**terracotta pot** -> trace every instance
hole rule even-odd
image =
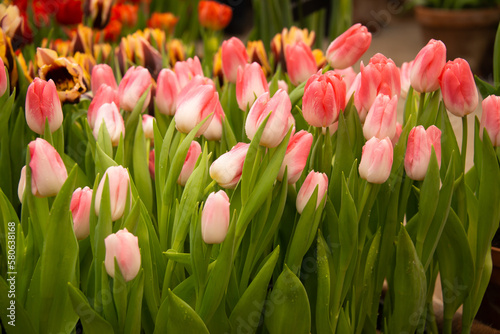
[[[415,9],[415,15],[417,20],[421,26],[424,43],[427,43],[431,38],[442,40],[445,44],[447,48],[447,59],[452,60],[459,57],[467,60],[471,66],[472,71],[485,77],[489,76],[492,71],[492,61],[493,49],[496,32],[500,19],[500,7],[474,9],[454,10],[450,10],[417,6]]]

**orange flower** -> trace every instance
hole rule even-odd
[[[95,35],[95,41],[96,43],[100,41],[101,37],[101,33],[104,34],[104,40],[110,42],[116,42],[120,36],[121,30],[122,30],[122,26],[121,22],[115,19],[110,21],[102,31],[97,31]]]
[[[136,5],[122,4],[118,4],[112,7],[111,21],[116,20],[128,27],[134,27],[137,22],[137,18],[138,6]]]
[[[181,40],[177,39],[172,39],[167,43],[166,47],[168,52],[170,64],[172,68],[173,68],[176,62],[179,61],[184,61],[186,52]]]
[[[172,34],[175,26],[178,21],[177,17],[171,13],[167,12],[168,13],[156,13],[156,12],[151,15],[151,17],[147,22],[148,27],[153,28],[157,28],[168,31],[171,35]]]
[[[200,1],[198,7],[199,21],[202,26],[212,30],[220,30],[224,28],[228,25],[231,20],[232,16],[232,7],[219,3],[215,1]]]
[[[256,41],[247,41],[247,51],[250,63],[255,62],[260,64],[266,76],[271,72],[271,70],[265,49],[262,40]]]

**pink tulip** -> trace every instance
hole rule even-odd
[[[404,162],[406,174],[413,180],[423,180],[426,175],[431,156],[431,150],[433,145],[439,166],[441,165],[441,131],[434,125],[425,130],[423,126],[419,125],[411,130],[408,137],[407,147]]]
[[[196,163],[198,159],[201,154],[201,147],[199,143],[195,141],[192,141],[188,150],[187,155],[177,182],[179,185],[184,186],[194,170]]]
[[[317,67],[315,59],[311,50],[309,46],[303,42],[299,42],[291,45],[286,45],[285,57],[287,69],[288,74],[293,85],[297,85],[308,80],[311,76],[317,72]]]
[[[244,111],[248,110],[247,108],[251,107],[257,97],[264,93],[269,91],[268,85],[263,71],[260,65],[255,62],[251,64],[247,64],[243,67],[238,67],[236,85],[236,96],[239,108]]]
[[[88,187],[82,188],[77,188],[73,193],[70,204],[70,209],[72,214],[73,222],[73,226],[76,238],[79,240],[82,240],[89,236],[90,230],[89,222],[90,216],[90,211],[93,191]]]
[[[157,81],[156,94],[155,98],[156,104],[160,113],[171,116],[175,115],[177,97],[180,91],[180,86],[179,81],[176,74],[172,70],[168,69],[162,69],[159,74]]]
[[[402,98],[406,98],[408,92],[411,85],[410,84],[410,77],[412,68],[414,61],[409,61],[411,62],[404,62],[401,66],[400,72],[401,78],[401,96]]]
[[[467,61],[458,57],[457,59],[447,62],[442,71],[439,80],[444,104],[447,110],[456,116],[461,117],[465,116],[473,112],[476,108],[478,104],[478,94],[473,75],[469,65]]]
[[[279,145],[289,130],[289,118],[292,117],[291,112],[291,102],[287,93],[282,90],[278,90],[272,98],[269,98],[269,93],[262,94],[255,102],[249,112],[245,125],[245,130],[248,138],[252,140],[254,136],[263,120],[271,113],[268,120],[260,140],[260,144],[269,148],[275,147]]]
[[[186,95],[188,94],[191,89],[196,88],[202,85],[209,85],[213,87],[215,91],[217,89],[216,88],[215,84],[212,79],[199,75],[195,75],[179,92],[177,96],[176,108],[177,108],[181,100],[183,100]]]
[[[95,95],[100,87],[104,84],[110,87],[115,90],[118,90],[118,86],[112,69],[109,65],[105,64],[99,64],[92,67],[91,80],[91,88],[94,95]]]
[[[290,140],[277,178],[282,181],[286,167],[287,171],[287,181],[290,185],[296,183],[300,177],[306,165],[313,141],[313,135],[303,130],[301,130],[293,135]]]
[[[351,98],[355,92],[358,92],[361,82],[361,72],[359,72],[355,77],[353,81],[347,90],[346,97],[345,101],[348,102]],[[356,99],[354,100],[355,106],[358,110],[359,113],[360,111],[362,106],[357,104],[360,102]],[[364,115],[362,119],[363,120],[363,122],[366,117],[367,110],[366,109]],[[360,118],[361,118],[361,114],[360,113]]]
[[[124,212],[126,206],[127,196],[131,196],[130,192],[129,177],[128,170],[121,166],[112,166],[107,169],[99,184],[95,198],[95,211],[96,215],[99,215],[103,189],[105,180],[107,175],[108,180],[110,197],[111,211],[111,217],[113,221],[120,219]]]
[[[420,50],[415,59],[412,68],[410,78],[411,86],[418,92],[433,92],[439,88],[439,78],[446,62],[446,47],[442,41],[431,39],[426,46],[425,46]]]
[[[203,133],[203,135],[207,140],[212,141],[220,141],[222,137],[223,127],[223,123],[225,116],[222,106],[218,103],[216,108],[214,112],[214,115],[209,124],[207,128]]]
[[[3,96],[7,90],[7,75],[5,70],[5,66],[3,61],[0,57],[0,96]]]
[[[200,61],[196,55],[194,58],[190,58],[185,61],[179,61],[175,63],[174,70],[175,74],[176,74],[179,86],[180,89],[184,88],[190,80],[194,78],[197,75],[203,76],[203,72]]]
[[[104,241],[106,250],[104,263],[107,272],[111,277],[115,278],[115,258],[121,273],[126,282],[130,281],[136,277],[141,267],[141,256],[138,241],[138,237],[129,232],[128,232],[126,228],[106,237]]]
[[[48,197],[57,195],[68,176],[66,168],[59,154],[51,144],[41,138],[37,138],[37,139],[29,143],[30,159],[29,165],[31,169],[31,186],[33,195],[40,197]]]
[[[202,233],[202,237],[205,243],[210,244],[219,244],[223,242],[226,236],[228,230],[230,219],[230,203],[227,195],[222,189],[216,193],[214,191],[209,195],[203,208],[201,221]]]
[[[177,130],[184,133],[188,133],[193,129],[204,119],[211,114],[213,115],[205,122],[196,135],[199,136],[208,128],[216,110],[220,105],[218,94],[212,85],[200,85],[189,90],[182,98],[178,100],[177,109],[175,116],[175,123]]]
[[[97,141],[100,128],[103,123],[107,130],[111,140],[113,146],[118,146],[121,137],[125,137],[125,127],[123,118],[120,113],[118,108],[113,101],[110,103],[105,103],[98,109],[95,121],[95,125],[93,131],[94,137]]]
[[[324,74],[320,72],[311,76],[306,84],[303,97],[302,111],[304,119],[311,125],[317,127],[325,127],[329,126],[338,120],[339,112],[345,108],[346,86],[341,76],[333,73],[333,71],[329,71]]]
[[[357,74],[352,67],[348,67],[344,69],[337,69],[333,70],[333,73],[341,76],[346,86],[346,90],[349,90],[356,78]]]
[[[282,89],[284,91],[288,93],[288,83],[287,85],[286,81],[282,80],[278,80],[278,89]]]
[[[483,112],[482,110],[480,133],[481,138],[483,138],[484,129],[486,129],[491,140],[493,145],[497,147],[500,146],[500,96],[491,95],[483,100],[482,105]]]
[[[119,90],[120,107],[126,111],[132,111],[137,104],[140,98],[152,85],[152,78],[148,70],[141,66],[136,67],[130,67],[125,74],[119,85],[118,92]],[[148,106],[151,98],[151,91],[150,89],[143,104],[142,112],[144,112]]]
[[[250,144],[242,143],[237,143],[230,151],[223,154],[213,162],[210,168],[210,177],[214,180],[222,187],[228,189],[234,189],[241,177],[244,161]]]
[[[56,86],[52,80],[46,81],[39,78],[35,78],[28,88],[26,96],[26,121],[31,130],[43,136],[44,132],[46,119],[48,122],[51,133],[55,132],[62,124],[63,118],[63,113]]]
[[[18,185],[18,197],[20,202],[22,203],[26,184],[26,166],[23,166],[21,170],[21,174],[20,179]]]
[[[345,69],[355,64],[368,49],[371,43],[372,36],[366,27],[358,23],[352,26],[346,31],[335,39],[329,46],[326,53],[326,57],[331,67],[337,69]]]
[[[95,94],[89,106],[87,114],[87,118],[90,128],[94,129],[98,110],[103,104],[108,103],[113,103],[117,106],[119,106],[119,100],[118,91],[104,84],[99,87],[99,88]]]
[[[391,138],[391,141],[393,145],[393,147],[398,143],[400,136],[402,132],[402,124],[401,124],[398,122],[396,122],[396,131],[395,135]]]
[[[372,137],[376,137],[382,139],[386,137],[393,138],[396,132],[397,108],[398,100],[396,94],[392,98],[386,95],[378,94],[367,115],[363,128],[364,137],[368,140]]]
[[[154,119],[156,119],[152,116],[147,114],[143,114],[145,115],[142,115],[142,121],[143,131],[146,139],[154,140],[154,125],[153,127]]]
[[[155,179],[155,149],[151,150],[149,154],[149,158],[148,167],[150,175],[152,179]]]
[[[363,123],[366,115],[377,95],[381,93],[390,96],[397,95],[399,99],[401,88],[401,82],[399,69],[392,60],[379,53],[372,57],[368,65],[366,66],[361,65],[361,76],[358,90],[355,94],[355,104],[360,115],[360,119]]]
[[[389,138],[380,139],[373,137],[364,144],[362,151],[362,155],[359,167],[359,171],[360,177],[371,183],[380,184],[384,183],[389,178],[393,161],[393,147]]]
[[[323,173],[311,171],[307,176],[299,191],[297,195],[296,204],[297,210],[300,215],[310,199],[316,187],[318,187],[318,193],[316,203],[316,208],[318,208],[326,193],[328,186],[328,177]]]
[[[225,40],[222,44],[222,69],[224,76],[228,82],[235,83],[237,79],[237,72],[239,66],[244,67],[248,62],[248,56],[246,48],[244,44],[236,37],[232,37],[228,40]]]

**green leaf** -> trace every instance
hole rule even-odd
[[[143,106],[147,97],[151,90],[150,86],[142,95],[139,99],[131,114],[129,116],[125,123],[125,158],[125,167],[129,167],[131,164],[131,158],[133,143],[135,135],[135,131],[137,127],[137,125],[142,123],[142,119],[141,117]]]
[[[156,319],[155,334],[164,333],[205,334],[209,334],[209,331],[203,321],[189,305],[177,296],[171,291],[171,290],[167,290],[167,297],[161,306],[158,315]]]
[[[0,313],[0,318],[2,322],[2,327],[9,333],[19,334],[32,333],[36,333],[38,332],[33,325],[30,315],[17,298],[13,298],[17,292],[17,290],[11,298],[11,282],[0,276],[0,293],[3,298],[0,298],[0,306],[2,310]],[[14,308],[13,317],[10,317],[11,311],[8,309],[11,308],[12,302],[14,302]],[[20,277],[14,277],[14,281]],[[14,290],[18,287],[17,286],[13,286]]]
[[[124,333],[127,334],[137,333],[137,334],[141,333],[141,313],[143,297],[144,285],[144,280],[143,269],[141,269],[139,273],[133,281],[132,280],[133,284],[130,290],[128,300],[128,305],[126,314],[125,327]]]
[[[148,210],[152,215],[153,211],[153,191],[149,169],[149,153],[146,149],[146,142],[143,130],[142,122],[138,122],[135,134],[135,139],[133,145],[133,170],[134,180],[141,199]]]
[[[317,246],[317,255],[318,277],[317,291],[316,312],[316,329],[318,333],[332,333],[333,331],[332,325],[330,319],[330,275],[329,263],[331,260],[331,255],[330,250],[320,230],[318,231]]]
[[[124,332],[123,331],[125,327],[125,322],[127,314],[127,286],[122,274],[116,258],[115,256],[114,261],[115,271],[112,285],[113,285],[112,289],[114,303],[117,315],[120,332]]]
[[[105,122],[103,122],[100,124],[97,141],[97,145],[99,145],[105,154],[112,158],[113,154],[113,151],[111,139],[108,131]]]
[[[311,315],[308,297],[305,289],[298,277],[285,265],[283,271],[278,278],[268,299],[267,303],[274,306],[274,312],[267,312],[265,315],[265,325],[270,334],[294,333],[295,334],[309,334],[311,330]]]

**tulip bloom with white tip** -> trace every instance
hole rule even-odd
[[[303,42],[298,42],[291,45],[286,45],[285,56],[286,64],[287,68],[287,72],[293,85],[297,86],[301,83],[307,81],[309,77],[317,72],[317,66],[316,61],[312,52],[309,46]]]
[[[222,137],[223,127],[223,123],[225,116],[222,106],[218,103],[214,112],[214,114],[207,128],[203,133],[203,135],[207,140],[212,141],[220,141]]]
[[[102,105],[106,103],[113,103],[117,106],[119,106],[120,100],[119,101],[118,91],[107,85],[103,84],[99,88],[95,94],[89,106],[87,114],[87,118],[90,128],[94,129],[95,125],[95,121],[97,116],[97,112]]]
[[[209,195],[205,203],[202,213],[201,223],[202,231],[202,237],[205,243],[210,244],[219,244],[223,242],[226,236],[228,230],[230,219],[230,203],[227,195],[222,189],[216,193],[214,191]]]
[[[142,114],[142,121],[143,131],[146,139],[154,140],[154,129],[153,125],[154,121],[155,118],[152,116],[148,114],[144,114],[143,116]]]
[[[194,170],[197,160],[201,153],[201,147],[199,143],[195,141],[192,141],[188,150],[187,155],[177,182],[179,185],[184,186]]]
[[[119,85],[118,92],[119,90],[120,107],[126,111],[132,111],[137,104],[140,98],[152,85],[152,78],[148,70],[141,66],[136,67],[130,67],[125,74]],[[151,95],[151,91],[150,89],[143,104],[142,112],[144,112],[150,101]]]
[[[286,167],[287,171],[287,182],[290,184],[296,183],[300,177],[306,165],[313,141],[313,136],[306,131],[302,130],[293,135],[290,140],[277,178],[282,181]]]
[[[331,67],[337,69],[345,69],[355,64],[368,49],[371,43],[372,36],[366,27],[358,23],[352,26],[342,34],[335,39],[329,46],[326,53],[326,57]]]
[[[443,101],[446,109],[456,116],[462,117],[474,112],[478,104],[478,93],[473,74],[467,61],[458,57],[457,59],[447,62],[442,71],[439,80]]]
[[[235,83],[237,79],[237,72],[239,66],[244,67],[248,62],[248,56],[246,48],[242,41],[236,37],[231,37],[229,40],[225,40],[222,44],[221,59],[222,57],[222,69],[224,76],[228,82]]]
[[[22,203],[26,184],[26,166],[23,166],[21,170],[21,174],[20,179],[18,185],[18,197],[20,202]]]
[[[264,93],[269,91],[268,85],[263,71],[261,67],[258,63],[255,62],[251,64],[247,64],[243,67],[239,67],[237,72],[236,89],[236,96],[239,108],[245,111],[252,106],[256,99],[258,97]]]
[[[184,88],[189,82],[191,80],[197,75],[203,76],[203,71],[199,59],[196,55],[194,58],[190,58],[185,61],[177,61],[174,66],[174,71],[177,77],[178,83],[180,89]]]
[[[261,95],[255,102],[249,112],[245,125],[245,131],[249,139],[253,139],[259,127],[266,117],[271,113],[263,132],[260,140],[260,144],[269,148],[277,147],[281,142],[287,133],[290,127],[289,122],[291,116],[291,102],[287,93],[282,90],[278,90],[275,95],[271,98],[267,92]]]
[[[442,41],[431,39],[426,46],[421,49],[415,58],[411,71],[410,78],[411,85],[415,91],[423,93],[424,92],[433,92],[439,88],[439,78],[446,63],[446,47]]]
[[[328,178],[325,173],[311,171],[306,178],[299,191],[297,195],[296,203],[297,211],[301,213],[310,199],[316,187],[318,187],[318,193],[316,203],[316,208],[318,208],[325,195],[328,188]]]
[[[401,96],[402,98],[406,98],[410,87],[411,86],[410,81],[410,77],[412,68],[414,61],[409,61],[411,62],[404,62],[401,66],[400,70],[401,80]]]
[[[404,164],[406,173],[412,180],[423,180],[425,177],[431,157],[432,147],[434,147],[439,167],[441,164],[441,131],[434,125],[430,126],[426,131],[422,125],[419,125],[411,130],[408,137],[407,148],[406,150]]]
[[[114,278],[115,276],[115,258],[121,273],[126,282],[130,281],[136,277],[141,267],[141,256],[138,241],[138,237],[129,232],[125,227],[123,230],[120,230],[114,234],[111,234],[104,239],[106,251],[104,261],[106,270],[109,275]]]
[[[211,178],[217,182],[222,187],[228,189],[234,189],[241,177],[245,158],[250,145],[245,143],[237,143],[230,151],[223,154],[212,163],[209,171]]]
[[[109,103],[105,103],[97,110],[97,114],[95,120],[95,125],[93,130],[93,134],[96,140],[97,140],[100,128],[104,124],[107,130],[111,140],[113,146],[118,146],[121,136],[125,137],[125,127],[123,118],[114,102]]]
[[[43,136],[45,129],[45,122],[48,121],[49,127],[51,133],[55,132],[62,124],[63,118],[63,114],[60,100],[58,95],[56,86],[52,80],[46,81],[39,78],[35,78],[28,88],[26,95],[26,121],[31,130]]]
[[[157,83],[155,99],[157,107],[159,112],[166,115],[172,116],[175,114],[177,99],[177,97],[180,91],[180,85],[176,74],[172,70],[168,69],[162,69],[159,74],[157,79]]]
[[[386,95],[378,94],[367,115],[363,128],[364,137],[368,140],[372,137],[376,137],[382,139],[386,137],[393,138],[396,133],[397,111],[397,104],[398,102],[396,94],[392,98]]]
[[[122,217],[126,206],[127,197],[130,192],[130,180],[128,172],[123,166],[112,166],[107,169],[99,184],[95,198],[95,211],[96,215],[99,215],[100,207],[102,198],[102,194],[106,177],[107,176],[108,180],[110,197],[111,211],[111,217],[113,221],[117,220]]]
[[[500,146],[500,96],[491,95],[483,100],[482,105],[482,113],[480,131],[480,135],[482,139],[484,130],[486,129],[491,140],[493,145],[497,147]]]
[[[93,191],[88,187],[82,188],[77,188],[73,193],[70,204],[70,209],[72,214],[73,222],[73,227],[75,235],[78,240],[82,240],[89,236],[90,230],[89,222],[90,216],[90,211]]]
[[[57,195],[68,176],[66,168],[59,154],[53,146],[45,140],[41,138],[37,138],[37,139],[29,143],[30,159],[29,165],[31,169],[31,186],[33,194],[38,197],[48,197]]]
[[[373,137],[364,144],[362,151],[362,155],[359,167],[359,171],[360,177],[371,183],[378,184],[382,184],[389,178],[393,161],[393,147],[390,139],[387,137],[383,139],[380,139]]]
[[[105,64],[97,64],[92,68],[91,81],[91,88],[94,95],[95,95],[100,87],[104,84],[110,87],[115,90],[118,90],[118,86],[112,69],[109,65]]]

